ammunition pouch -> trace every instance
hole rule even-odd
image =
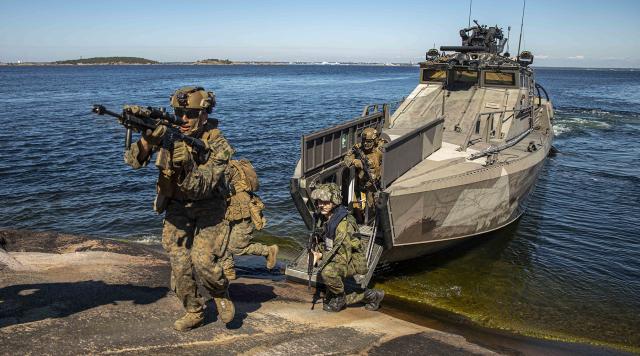
[[[157,153],[155,165],[161,171],[167,171],[172,169],[171,154],[171,152],[166,148],[165,147],[161,147]]]
[[[266,224],[266,219],[263,214],[263,209],[264,211],[265,206],[261,199],[256,195],[252,193],[251,200],[249,206],[250,213],[252,222],[257,230],[262,230]]]

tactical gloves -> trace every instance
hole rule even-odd
[[[153,146],[157,146],[160,145],[165,134],[167,129],[166,126],[162,125],[158,125],[153,131],[151,129],[147,129],[147,130],[142,132],[143,137],[149,144]]]
[[[354,166],[359,169],[363,169],[363,164],[361,160],[359,159],[354,159],[353,162],[353,166]]]

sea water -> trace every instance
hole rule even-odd
[[[289,196],[288,183],[300,154],[300,135],[356,117],[365,105],[399,100],[410,93],[419,80],[417,67],[345,66],[160,66],[68,66],[0,67],[0,228],[61,232],[156,243],[160,240],[162,217],[151,211],[157,173],[153,166],[135,171],[123,163],[124,130],[113,118],[90,114],[91,105],[99,103],[116,112],[125,104],[166,107],[172,90],[185,85],[200,85],[216,91],[217,103],[213,115],[239,156],[251,159],[259,173],[268,222],[266,234],[288,241],[304,242],[306,231]],[[527,211],[519,222],[478,242],[398,268],[375,283],[397,297],[457,312],[480,324],[536,336],[640,348],[640,70],[536,69],[537,81],[547,89],[556,108],[555,145],[560,153],[546,161]]]

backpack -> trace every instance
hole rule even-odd
[[[238,160],[230,160],[229,164],[235,168],[238,173],[241,177],[241,183],[242,187],[233,187],[238,191],[257,192],[259,189],[259,183],[256,171],[249,160],[245,159]]]

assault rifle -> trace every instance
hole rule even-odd
[[[313,222],[313,228],[311,233],[310,233],[307,245],[308,261],[307,271],[308,277],[308,290],[312,289],[311,288],[311,281],[314,267],[315,263],[315,258],[313,252],[314,249],[318,244],[321,238],[321,236],[316,225],[317,223],[316,214],[314,213],[312,218]]]
[[[166,126],[166,132],[162,139],[162,148],[171,151],[176,141],[183,141],[191,146],[196,154],[196,160],[200,163],[206,162],[209,155],[209,151],[207,145],[201,140],[181,133],[177,127],[185,123],[183,120],[171,114],[167,113],[164,109],[149,107],[133,106],[125,105],[121,115],[108,110],[102,105],[97,104],[93,105],[92,112],[99,115],[106,115],[114,117],[118,119],[119,123],[127,129],[127,133],[125,139],[125,149],[129,149],[131,145],[131,141],[132,131],[139,132],[152,131],[160,125]]]
[[[368,160],[366,156],[359,147],[353,147],[352,151],[353,151],[355,158],[361,161],[365,178],[374,187],[377,192],[381,190],[379,180],[375,179],[374,178],[368,163]]]

